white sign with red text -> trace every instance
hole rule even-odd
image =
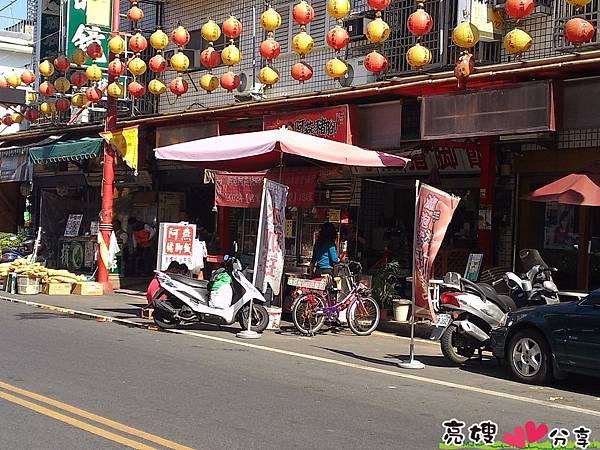
[[[159,239],[157,263],[157,270],[165,271],[171,262],[175,261],[181,264],[185,264],[191,269],[194,263],[193,254],[193,244],[196,233],[196,224],[181,223],[161,223],[159,230]]]
[[[253,284],[265,293],[269,284],[275,296],[279,294],[284,267],[285,235],[285,213],[288,191],[288,186],[264,178],[260,212],[257,245],[255,254],[254,275]]]

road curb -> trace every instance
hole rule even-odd
[[[0,295],[0,300],[6,301],[19,304],[37,307],[43,309],[86,318],[91,318],[105,322],[111,322],[115,323],[143,329],[148,329],[154,331],[159,329],[153,325],[136,322],[126,319],[119,318],[93,313],[52,305],[4,296]]]

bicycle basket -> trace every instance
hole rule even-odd
[[[299,278],[295,277],[290,277],[292,278],[288,278],[287,283],[289,286],[293,286],[308,289],[325,291],[327,283],[325,279],[321,280],[312,280]]]

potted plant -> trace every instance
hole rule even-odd
[[[379,272],[375,275],[373,283],[373,292],[375,300],[379,302],[380,307],[382,311],[382,317],[394,306],[394,301],[400,298],[400,294],[402,287],[402,281],[407,275],[406,269],[402,267],[398,261],[391,261]]]

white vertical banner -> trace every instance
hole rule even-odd
[[[288,191],[288,186],[264,178],[261,204],[258,227],[258,236],[255,257],[253,284],[265,293],[269,284],[275,296],[279,294],[284,267],[285,235],[285,213]]]

